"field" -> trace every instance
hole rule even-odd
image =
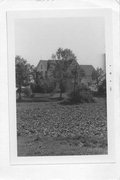
[[[64,155],[78,155],[107,154],[107,123],[106,104],[104,98],[96,98],[96,101],[93,103],[85,103],[73,105],[60,103],[60,101],[38,102],[21,102],[17,103],[17,128],[18,156],[31,156]]]

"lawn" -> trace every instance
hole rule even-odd
[[[44,102],[23,102],[17,103],[17,128],[18,150],[18,156],[35,156],[58,155],[78,155],[107,154],[107,117],[105,99],[103,98],[96,98],[96,102],[92,103],[85,103],[73,105],[66,105],[62,104],[58,101]]]

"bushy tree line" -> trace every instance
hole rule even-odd
[[[95,80],[96,84],[96,86],[98,90],[96,94],[102,96],[106,96],[106,73],[101,69],[103,68],[98,68],[92,72],[92,79]]]
[[[73,89],[72,87],[71,92],[69,95],[71,101],[78,101],[82,102],[83,101],[87,102],[92,101],[92,94],[88,88],[89,87],[85,87],[85,85],[81,85],[81,80],[85,75],[84,71],[81,69],[77,62],[77,59],[74,53],[69,49],[65,49],[59,48],[56,52],[55,54],[52,54],[51,59],[56,61],[52,61],[52,66],[54,67],[51,71],[51,77],[43,77],[41,73],[42,72],[37,72],[36,68],[32,65],[31,65],[23,58],[19,56],[15,56],[16,77],[16,85],[18,89],[17,91],[19,95],[19,99],[23,98],[22,97],[23,88],[21,87],[26,87],[26,89],[24,89],[24,93],[29,96],[32,94],[31,91],[35,93],[40,93],[38,92],[45,93],[49,93],[53,92],[56,88],[56,86],[58,86],[61,100],[63,92],[65,92],[66,82],[67,80],[72,79],[73,83]],[[103,73],[105,75],[102,69],[100,68],[95,69],[92,74],[92,78],[96,83],[96,85],[98,89],[99,94],[106,94],[106,77],[103,77]],[[74,64],[71,70],[69,71],[68,72],[68,68],[72,62]],[[49,68],[49,61],[48,63],[48,70]]]
[[[26,62],[28,61],[23,58],[19,56],[16,56],[15,58],[15,62],[16,78],[16,86],[18,89],[17,91],[19,95],[19,99],[23,98],[22,97],[21,95],[23,90],[22,89],[23,86],[27,86],[30,85],[31,81],[31,77],[34,77],[35,71],[34,66],[29,64],[29,63]]]

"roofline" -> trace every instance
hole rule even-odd
[[[60,60],[55,60],[49,59],[47,60],[39,60],[38,65],[37,63],[36,69],[38,67],[41,61],[43,62],[46,61],[46,62],[51,61],[62,61]],[[80,62],[76,61],[79,66],[90,66],[94,68],[94,69],[96,68],[92,65],[88,64],[89,65],[85,64],[80,64],[78,63]]]
[[[38,65],[37,63],[36,69],[38,67],[41,61],[49,61],[47,60],[39,60]]]

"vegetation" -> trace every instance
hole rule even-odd
[[[15,59],[16,76],[16,86],[18,87],[18,91],[17,91],[19,95],[19,100],[21,100],[22,96],[21,97],[22,91],[22,86],[26,86],[30,84],[30,75],[32,75],[34,71],[33,69],[35,68],[29,64],[28,64],[26,60],[19,56],[16,56]]]
[[[98,87],[102,80],[103,74],[104,76],[104,70],[103,72],[102,68],[98,68],[92,72],[92,79],[96,81],[96,83],[97,87]]]
[[[24,96],[31,97],[32,95],[32,91],[30,87],[26,87],[21,91],[26,95]]]
[[[54,72],[54,76],[56,80],[57,84],[59,84],[60,94],[60,99],[62,99],[62,94],[65,90],[65,85],[67,77],[68,79],[68,74],[67,69],[70,64],[72,61],[76,61],[76,57],[73,52],[69,49],[65,49],[59,48],[58,49],[55,54],[52,54],[52,58],[55,59],[56,59],[56,63]]]
[[[81,80],[85,75],[84,71],[78,66],[80,65],[76,65],[76,67],[75,65],[71,72],[71,79],[72,77],[74,81],[73,86],[73,92],[72,92],[74,96],[77,96],[77,91],[80,91],[78,90],[79,88],[78,87],[81,82]]]
[[[57,155],[76,155],[107,154],[107,120],[105,98],[97,98],[95,103],[87,103],[68,105],[62,105],[57,102],[49,102],[19,103],[17,105],[17,123],[18,145],[18,155],[21,156]]]
[[[103,68],[97,68],[94,72],[93,70],[92,76],[93,80],[95,80],[97,88],[97,90],[98,90],[96,94],[99,96],[106,96],[106,75],[102,69]]]
[[[85,103],[83,102],[89,103],[94,102],[94,99],[92,93],[89,88],[88,88],[84,85],[82,84],[76,88],[74,92],[74,90],[69,94],[70,102],[75,103]]]
[[[106,105],[105,101],[106,99],[101,96],[106,95],[106,78],[105,74],[101,68],[97,68],[97,69],[93,71],[92,76],[93,80],[97,87],[97,93],[101,97],[93,97],[93,94],[89,88],[89,87],[82,84],[81,79],[85,76],[85,72],[81,69],[77,62],[77,59],[73,52],[69,49],[65,49],[59,48],[56,53],[52,55],[52,59],[56,61],[48,62],[49,78],[47,75],[43,77],[42,73],[36,71],[35,67],[30,65],[26,60],[19,56],[16,56],[15,60],[16,70],[16,85],[18,89],[17,91],[19,95],[19,101],[22,98],[22,102],[17,104],[17,124],[18,146],[18,155],[21,156],[44,155],[68,155],[107,154],[107,124]],[[70,93],[66,92],[66,84],[68,80],[68,82],[72,81],[72,87]],[[23,92],[27,97],[21,97]],[[67,68],[72,64],[71,68]],[[57,86],[59,90],[57,92]],[[70,103],[64,103],[65,101]]]
[[[105,78],[98,87],[98,94],[102,96],[106,96],[106,78]]]
[[[47,72],[45,78],[41,72],[37,72],[36,68],[32,65],[31,65],[23,58],[19,56],[15,56],[16,74],[16,80],[17,92],[19,95],[18,99],[21,100],[22,96],[22,92],[23,93],[28,96],[32,95],[31,91],[31,89],[33,93],[54,93],[59,92],[59,98],[62,99],[63,95],[63,93],[66,92],[67,83],[68,84],[72,83],[70,84],[74,87],[71,87],[70,100],[76,102],[92,102],[93,100],[92,94],[89,89],[85,90],[85,88],[81,83],[82,78],[85,76],[85,72],[82,70],[77,62],[77,59],[74,53],[69,49],[58,48],[58,49],[55,54],[52,54],[52,59],[55,61],[49,61],[48,59],[48,69],[49,75],[47,75]],[[106,76],[104,72],[101,68],[98,68],[92,72],[92,78],[93,80],[96,84],[97,89],[97,93],[95,94],[102,96],[102,95],[106,96]],[[25,92],[23,92],[22,87],[26,87]]]
[[[72,50],[65,48],[67,49],[59,48],[58,49],[55,54],[52,54],[51,58],[54,60],[62,60],[66,61],[71,60],[76,60],[76,56],[75,55],[72,51]]]

